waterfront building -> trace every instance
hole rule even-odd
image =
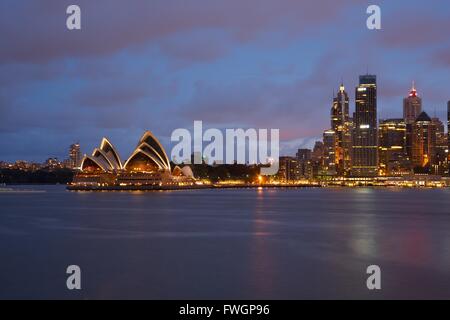
[[[11,168],[14,169],[18,170],[29,171],[30,167],[31,167],[31,163],[27,162],[29,161],[21,160],[16,160],[14,164]]]
[[[355,111],[353,119],[354,121],[352,155],[352,175],[358,177],[373,177],[378,175],[378,147],[377,124],[377,84],[375,75],[363,75],[359,77],[359,84],[356,88],[355,93]]]
[[[316,178],[318,177],[323,166],[324,149],[324,145],[322,141],[316,141],[312,151],[311,154],[311,158],[309,162],[309,168],[304,168],[307,170],[302,170],[307,172],[308,174],[308,178]],[[302,171],[301,168],[300,171]]]
[[[311,160],[312,153],[310,149],[298,149],[296,156],[298,161],[307,161]]]
[[[436,136],[435,155],[434,160],[432,166],[433,166],[432,173],[439,175],[444,175],[447,168],[447,156],[448,152],[447,137],[445,133],[445,127],[443,122],[437,117],[434,117],[431,119],[435,129]]]
[[[52,158],[48,158],[44,163],[44,168],[51,170],[60,169],[64,167],[62,162],[57,159],[59,158],[53,157]]]
[[[74,143],[76,144],[72,144],[69,149],[69,159],[68,164],[69,168],[74,169],[78,169],[80,166],[82,158],[81,154],[80,145],[79,143]]]
[[[425,168],[430,167],[434,164],[435,158],[436,136],[436,129],[431,119],[426,112],[422,112],[417,118],[414,123],[412,129],[413,134],[412,137],[412,163],[415,168]]]
[[[450,101],[448,101],[447,106],[447,140],[447,151],[448,159],[450,162]]]
[[[339,176],[348,176],[351,169],[351,156],[352,150],[351,146],[352,142],[351,137],[351,124],[349,114],[349,98],[347,93],[343,84],[341,84],[337,93],[336,97],[333,97],[333,104],[331,110],[331,127],[335,134],[335,144],[334,148],[335,160],[335,165],[336,171]]]
[[[422,100],[418,95],[415,86],[414,81],[413,84],[408,96],[403,99],[403,117],[406,124],[413,124],[422,111]]]
[[[308,179],[314,178],[318,173],[318,169],[319,165],[318,161],[312,159],[312,151],[309,149],[298,149],[296,156],[298,164],[298,172],[299,178],[303,178]]]
[[[316,141],[311,154],[311,158],[312,160],[320,163],[322,160],[324,152],[324,145],[322,141]]]
[[[409,166],[410,167],[406,152],[406,122],[402,119],[388,119],[384,120],[380,120],[378,131],[379,137],[379,176],[391,176],[410,174]]]
[[[323,141],[324,149],[322,169],[323,175],[332,176],[336,175],[335,149],[335,134],[334,130],[329,129],[324,131],[323,136]]]
[[[194,183],[194,177],[190,168],[185,168],[175,167],[172,173],[170,161],[162,145],[150,131],[146,131],[139,141],[136,148],[126,161],[122,161],[120,156],[116,149],[107,138],[103,138],[99,147],[94,149],[91,155],[85,155],[82,160],[80,166],[81,172],[74,177],[74,184],[83,186],[156,186],[186,184]]]
[[[407,155],[410,160],[412,160],[412,144],[413,126],[417,117],[421,114],[422,110],[422,100],[419,96],[415,87],[414,81],[412,87],[407,97],[403,98],[403,118],[406,124],[406,144],[405,146]]]
[[[300,176],[299,169],[299,163],[297,159],[298,158],[286,156],[281,156],[283,157],[279,157],[279,164],[278,179],[283,182],[287,182],[292,181],[299,180]]]
[[[434,126],[435,126],[436,134],[436,147],[444,147],[446,148],[447,139],[446,138],[445,131],[445,127],[443,122],[437,117],[433,117],[431,120]]]

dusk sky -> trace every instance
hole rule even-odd
[[[175,128],[192,128],[194,120],[202,120],[206,127],[231,128],[280,128],[282,154],[294,154],[297,148],[310,147],[330,125],[329,117],[333,90],[337,90],[342,78],[350,99],[350,108],[354,112],[354,91],[359,75],[368,72],[378,76],[378,117],[383,118],[402,117],[402,100],[415,80],[425,111],[446,121],[446,105],[450,97],[450,1],[437,0],[381,1],[346,0],[220,0],[107,1],[77,0],[41,1],[1,0],[0,8],[0,161],[27,160],[41,162],[51,156],[66,158],[69,144],[79,141],[84,153],[90,153],[105,135],[115,144],[124,158],[128,156],[145,130],[151,130],[171,153],[170,135]],[[80,5],[82,13],[82,31],[69,31],[66,27],[66,7],[71,4]],[[369,4],[378,4],[382,11],[382,30],[367,30],[366,25],[366,10]]]

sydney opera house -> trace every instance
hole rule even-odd
[[[91,155],[85,155],[81,163],[80,170],[76,175],[73,182],[69,187],[69,189],[142,189],[148,188],[153,189],[195,185],[195,180],[191,168],[186,165],[181,168],[177,165],[172,170],[170,161],[162,145],[150,131],[146,131],[139,141],[137,146],[127,160],[123,161],[113,144],[108,139],[103,138],[99,147],[94,149]]]

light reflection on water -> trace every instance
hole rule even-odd
[[[62,186],[33,187],[46,190],[44,194],[0,194],[0,281],[2,285],[0,297],[51,298],[168,298],[193,299],[200,298],[237,299],[282,298],[289,299],[312,298],[450,298],[450,189],[355,188],[311,189],[198,190],[167,192],[66,192]],[[78,263],[83,269],[84,289],[79,293],[68,292],[65,288],[65,266]],[[369,292],[365,287],[365,268],[373,263],[381,266],[383,283],[381,292]]]

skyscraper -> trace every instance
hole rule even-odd
[[[359,84],[356,88],[355,93],[355,109],[354,118],[353,141],[352,168],[352,175],[359,177],[372,177],[378,175],[378,148],[377,125],[377,87],[375,75],[363,75],[359,77]]]
[[[445,134],[445,127],[443,122],[437,117],[433,117],[431,120],[435,127],[436,133],[436,146],[439,147],[446,147],[447,140]]]
[[[79,167],[81,163],[81,157],[80,144],[78,143],[74,143],[76,144],[72,144],[69,149],[69,164],[70,168],[75,169]]]
[[[408,96],[404,98],[403,103],[403,117],[405,121],[406,124],[410,124],[414,123],[416,119],[422,111],[422,100],[417,94],[417,90],[416,90],[414,82]]]
[[[305,178],[311,178],[312,176],[312,168],[313,170],[311,158],[312,156],[312,151],[309,149],[298,149],[298,151],[296,155],[298,165],[299,175],[300,177]]]
[[[406,151],[407,155],[410,160],[412,159],[412,137],[413,125],[415,121],[419,115],[422,111],[422,99],[418,95],[413,81],[412,87],[410,91],[408,96],[404,98],[403,103],[403,117],[406,124]]]
[[[447,129],[448,127],[447,136],[448,153],[448,157],[450,161],[450,101],[448,101],[447,108]]]
[[[321,141],[316,141],[311,154],[312,172],[313,177],[317,177],[320,173],[320,171],[323,166],[324,146],[323,142]]]
[[[324,172],[325,175],[334,175],[336,174],[335,165],[335,132],[332,130],[326,130],[323,134],[323,139],[324,151],[322,168]]]
[[[426,167],[430,166],[434,163],[436,140],[436,131],[435,126],[430,118],[426,112],[422,112],[417,118],[413,125],[412,148],[412,162],[414,167]]]
[[[299,170],[298,161],[296,158],[292,157],[288,157],[284,156],[286,157],[280,157],[279,160],[279,170],[277,174],[279,179],[286,182],[291,181],[298,180],[299,178]]]
[[[324,145],[322,141],[316,141],[312,152],[311,155],[312,160],[320,162],[323,158],[324,152]]]
[[[312,154],[310,149],[298,149],[296,156],[299,161],[307,161],[311,159],[311,154]]]
[[[343,84],[341,83],[337,96],[333,98],[333,104],[331,110],[331,127],[335,134],[335,163],[337,174],[340,176],[345,176],[349,174],[351,167],[351,124],[349,118],[349,98],[347,93]]]
[[[379,134],[379,171],[380,175],[390,176],[391,175],[400,175],[409,173],[405,147],[406,137],[406,125],[403,119],[389,119],[380,121],[378,132]]]
[[[448,150],[447,141],[447,137],[445,134],[445,127],[443,122],[437,117],[433,117],[431,120],[434,127],[436,138],[433,163],[433,173],[436,174],[443,175],[445,171],[447,162],[447,148]]]

